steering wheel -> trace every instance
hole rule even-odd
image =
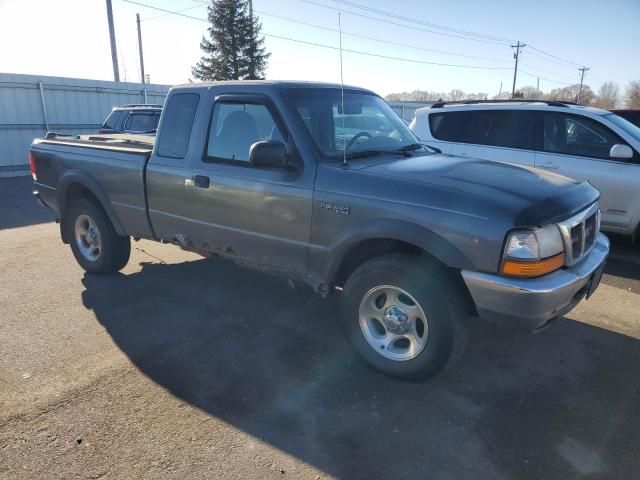
[[[363,131],[358,133],[354,136],[352,138],[347,144],[345,148],[346,151],[350,150],[357,140],[364,137],[368,137],[369,139],[373,138],[371,134],[365,131]]]

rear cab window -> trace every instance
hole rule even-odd
[[[200,99],[200,95],[196,93],[180,93],[171,96],[164,108],[164,114],[162,127],[158,135],[156,154],[161,157],[181,159],[186,156],[192,128],[196,112]]]

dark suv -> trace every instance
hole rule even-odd
[[[156,104],[128,104],[123,106],[114,108],[101,127],[98,133],[151,133],[155,134],[162,110],[162,105]]]

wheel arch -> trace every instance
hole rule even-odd
[[[117,234],[124,236],[126,233],[105,192],[96,180],[84,172],[78,171],[70,171],[63,176],[58,183],[57,192],[57,198],[61,216],[61,230],[63,242],[69,243],[64,225],[65,225],[65,212],[74,200],[81,198],[86,198],[93,202],[104,211],[112,224]]]
[[[438,264],[444,269],[469,303],[469,312],[473,314],[475,310],[474,304],[460,273],[462,269],[475,269],[472,263],[461,251],[445,238],[422,226],[402,221],[391,220],[373,223],[363,226],[356,226],[341,236],[329,250],[328,257],[331,261],[325,262],[324,283],[332,288],[342,286],[351,273],[366,261],[390,253],[405,253],[413,255],[419,260]]]
[[[335,241],[329,249],[329,260],[325,273],[325,277],[330,284],[339,284],[363,262],[380,255],[396,251],[425,256],[436,261],[445,267],[455,270],[468,269],[474,269],[472,263],[461,251],[445,238],[422,226],[403,221],[391,220],[378,221],[365,226],[359,225],[352,228]]]

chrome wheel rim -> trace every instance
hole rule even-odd
[[[84,214],[77,217],[75,223],[75,239],[79,250],[83,257],[90,261],[96,261],[100,255],[101,251],[101,240],[100,233],[96,224],[89,216]]]
[[[428,322],[423,309],[413,296],[406,291],[396,286],[382,285],[369,290],[364,296],[359,307],[359,322],[361,330],[368,344],[379,354],[388,359],[396,361],[406,361],[416,358],[425,348],[428,338]]]

